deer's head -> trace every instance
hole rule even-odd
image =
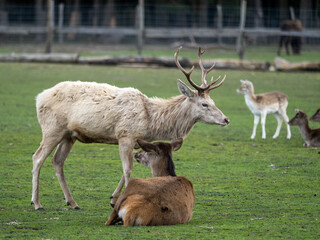
[[[308,121],[307,115],[305,113],[298,109],[295,109],[296,113],[295,117],[294,117],[288,122],[290,126],[291,125],[301,125]]]
[[[241,86],[235,91],[240,94],[246,95],[252,92],[252,94],[254,90],[252,82],[248,80],[240,80],[241,84]]]
[[[316,112],[310,119],[310,121],[316,122],[320,122],[320,107]]]
[[[181,46],[176,52],[174,56],[175,62],[177,66],[182,72],[186,77],[188,81],[195,89],[194,91],[185,84],[185,83],[178,79],[178,87],[180,92],[187,97],[190,105],[190,111],[194,111],[194,115],[196,116],[196,121],[202,122],[208,124],[215,124],[225,126],[230,123],[229,119],[215,106],[215,102],[211,98],[209,94],[210,91],[221,86],[224,81],[226,77],[225,75],[223,78],[218,84],[214,85],[216,83],[220,80],[220,76],[215,80],[213,80],[213,77],[208,85],[205,77],[209,72],[213,70],[215,63],[209,69],[205,69],[202,63],[201,56],[204,52],[199,47],[198,54],[199,65],[202,71],[202,84],[199,86],[191,80],[191,74],[194,69],[194,65],[188,73],[180,64],[178,59],[178,55],[181,48]]]
[[[134,154],[134,157],[137,162],[142,164],[148,167],[152,170],[152,177],[161,176],[176,176],[174,164],[172,158],[172,151],[178,151],[182,145],[183,139],[179,138],[174,140],[170,143],[160,142],[150,143],[140,139],[137,140],[138,145],[142,148],[142,150]]]

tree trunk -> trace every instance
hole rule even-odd
[[[300,3],[300,19],[304,28],[308,27],[308,16],[311,12],[310,10],[312,9],[311,2],[312,1],[301,0]]]
[[[69,27],[77,27],[81,21],[80,6],[80,0],[75,0],[73,11],[72,10],[71,15],[69,23]],[[67,39],[70,40],[75,40],[76,36],[76,34],[74,33],[70,33],[67,35]]]
[[[37,27],[41,27],[45,26],[45,12],[43,10],[43,0],[36,0],[35,4],[36,18],[36,23]],[[39,32],[36,36],[36,42],[43,42],[44,40],[44,35],[40,33]]]
[[[111,27],[115,27],[116,25],[115,13],[114,8],[114,0],[106,0],[106,3],[104,11],[103,25],[106,26]]]
[[[1,0],[0,3],[0,25],[2,26],[6,26],[8,23],[8,15],[6,9],[6,0]]]
[[[264,25],[263,20],[263,12],[262,7],[261,0],[255,0],[255,11],[254,24],[255,28],[263,28]],[[257,37],[254,37],[253,39],[253,43],[256,44],[257,44]],[[266,42],[264,36],[263,40],[264,44]]]
[[[200,0],[199,11],[200,14],[199,19],[199,26],[202,27],[207,27],[208,13],[208,0]]]

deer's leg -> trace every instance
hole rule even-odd
[[[117,187],[110,198],[111,200],[110,204],[113,208],[115,204],[120,195],[120,193],[124,185],[125,181],[124,175],[123,174],[119,182]]]
[[[290,55],[289,46],[291,41],[291,37],[286,37],[284,41],[286,41],[284,43],[286,51],[286,54],[289,55]]]
[[[268,115],[264,112],[263,111],[261,115],[261,119],[262,133],[262,139],[265,139],[266,137],[265,125],[266,119],[266,115]]]
[[[277,120],[278,123],[276,131],[273,137],[273,139],[277,138],[279,135],[281,127],[283,120],[281,116],[277,113],[274,114],[274,115]]]
[[[118,214],[115,209],[114,209],[111,214],[109,218],[105,223],[105,225],[113,225],[120,221],[122,221],[122,220],[118,215]]]
[[[80,209],[77,204],[74,200],[69,189],[65,178],[64,171],[64,163],[66,159],[72,148],[75,141],[71,136],[65,136],[58,146],[58,147],[52,159],[52,163],[54,168],[61,187],[63,191],[67,205],[71,205],[72,208],[76,209]]]
[[[134,139],[128,138],[120,138],[119,141],[119,151],[123,169],[123,175],[118,185],[111,198],[111,205],[115,204],[120,194],[122,188],[125,183],[126,187],[128,183],[129,182],[133,166],[133,151],[135,143]]]
[[[39,180],[40,170],[45,160],[53,150],[59,143],[64,135],[62,134],[59,136],[52,134],[52,136],[43,134],[43,138],[39,148],[37,150],[34,154],[32,158],[33,158],[32,183],[32,195],[31,204],[34,204],[36,210],[40,210],[43,209],[40,203],[39,196]]]
[[[256,129],[259,122],[259,115],[254,115],[254,123],[252,135],[251,134],[251,139],[254,139],[256,134]]]
[[[280,56],[281,55],[281,51],[284,39],[284,36],[280,36],[278,50],[277,51],[277,55]]]
[[[291,138],[291,134],[290,125],[288,124],[289,120],[288,116],[287,115],[285,110],[283,111],[284,110],[280,111],[280,113],[286,125],[287,129],[287,139],[290,139]]]

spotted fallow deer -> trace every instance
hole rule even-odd
[[[311,129],[309,126],[307,114],[298,109],[296,109],[296,114],[289,122],[290,125],[297,125],[300,129],[301,135],[305,142],[303,145],[303,146],[308,147],[320,147],[320,128],[316,129]]]
[[[93,82],[62,82],[51,88],[43,91],[36,97],[36,107],[38,120],[42,130],[42,140],[39,147],[33,156],[32,198],[31,203],[35,205],[35,209],[43,209],[39,199],[39,178],[40,170],[45,160],[53,150],[57,147],[56,151],[52,159],[52,163],[61,186],[68,205],[75,209],[79,209],[78,205],[73,198],[67,184],[64,173],[64,163],[76,140],[85,143],[102,143],[119,145],[119,151],[124,173],[111,197],[111,206],[115,203],[120,194],[122,187],[129,183],[133,165],[132,153],[138,138],[148,141],[161,140],[171,140],[187,136],[196,122],[225,126],[229,124],[229,119],[216,107],[214,102],[209,95],[210,91],[219,87],[224,81],[226,76],[218,83],[220,77],[207,84],[206,75],[214,68],[204,69],[201,59],[203,52],[199,47],[198,56],[202,73],[202,84],[199,86],[190,79],[194,66],[188,73],[180,64],[178,59],[179,47],[174,56],[176,66],[181,70],[195,90],[190,89],[185,83],[178,79],[178,88],[182,95],[176,96],[170,99],[150,98],[133,88],[120,88],[106,84],[100,84]]]
[[[253,131],[250,139],[254,139],[256,134],[256,129],[261,115],[262,137],[264,140],[266,137],[265,127],[266,115],[270,113],[274,115],[277,120],[278,124],[276,131],[273,137],[274,139],[278,137],[281,127],[283,120],[284,120],[287,127],[287,139],[291,139],[291,134],[290,127],[288,123],[288,117],[286,113],[286,109],[288,105],[288,96],[280,92],[268,92],[260,94],[254,94],[254,88],[252,82],[245,80],[240,80],[241,84],[240,88],[237,89],[237,93],[243,94],[245,99],[246,104],[254,116],[254,122]]]
[[[139,178],[135,178],[131,180],[116,203],[111,215],[105,224],[112,225],[122,220],[124,226],[140,226],[163,225],[171,225],[189,222],[192,217],[192,209],[194,205],[195,197],[192,183],[184,177],[180,176],[176,176],[172,156],[172,151],[177,151],[182,145],[183,139],[180,138],[169,143],[158,142],[153,144],[142,140],[137,141],[142,150],[135,154],[136,161],[150,168],[152,172],[152,178],[143,179]]]
[[[320,107],[310,119],[310,121],[315,122],[320,122]]]

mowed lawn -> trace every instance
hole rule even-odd
[[[273,72],[218,70],[209,75],[215,76],[226,74],[227,78],[224,84],[210,93],[219,108],[230,118],[230,126],[224,127],[197,123],[185,141],[181,149],[173,154],[177,174],[185,176],[194,183],[196,199],[192,220],[187,224],[171,226],[149,227],[124,227],[120,225],[106,227],[104,224],[112,210],[109,204],[109,197],[117,185],[122,173],[122,168],[117,146],[98,144],[84,144],[77,142],[67,160],[65,166],[66,178],[74,198],[82,209],[74,210],[65,204],[64,197],[49,158],[42,167],[40,178],[40,200],[46,211],[37,211],[30,205],[32,184],[32,155],[38,147],[41,140],[41,130],[37,121],[35,107],[35,96],[44,89],[49,88],[61,81],[74,80],[105,82],[121,87],[135,87],[150,97],[154,96],[168,98],[179,94],[176,83],[177,77],[186,82],[184,75],[176,68],[141,68],[48,64],[0,63],[0,239],[12,238],[17,239],[224,239],[320,239],[320,159],[319,148],[305,148],[298,127],[292,126],[292,139],[287,141],[285,125],[283,125],[278,139],[272,139],[276,126],[276,119],[268,114],[266,126],[267,139],[261,140],[261,125],[258,126],[256,140],[250,140],[253,123],[253,116],[246,107],[243,96],[236,93],[236,88],[240,87],[240,79],[252,80],[257,93],[276,90],[286,93],[289,97],[288,115],[290,119],[295,115],[294,108],[300,108],[310,116],[320,107],[320,74],[309,72]],[[134,162],[133,177],[151,177],[150,170]],[[191,78],[199,83],[200,77],[200,70],[196,69]],[[320,128],[320,123],[310,123],[311,128]]]

